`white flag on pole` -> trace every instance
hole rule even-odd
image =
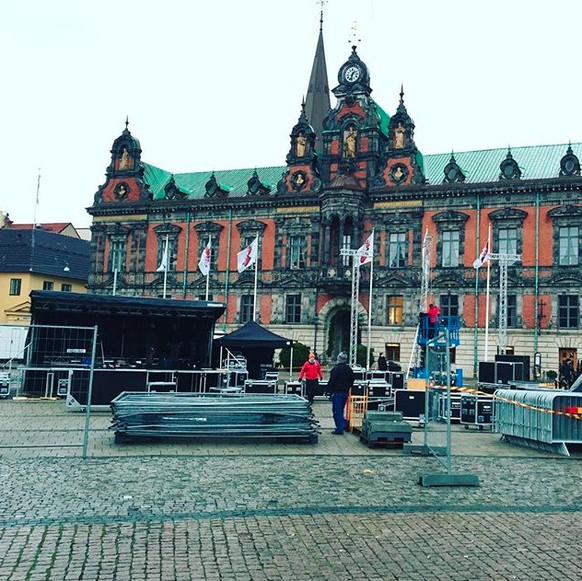
[[[168,239],[166,236],[164,250],[163,252],[161,261],[159,266],[156,271],[159,272],[164,272],[167,270],[168,266]]]
[[[240,274],[249,267],[256,262],[258,251],[258,235],[251,244],[241,251],[237,253],[237,269]]]
[[[476,269],[480,268],[484,264],[489,260],[489,239],[483,248],[480,254],[473,263],[473,267]]]
[[[208,243],[202,252],[198,266],[201,272],[204,276],[208,276],[210,270],[211,256],[211,240],[209,239]]]
[[[373,257],[373,233],[369,235],[369,236],[361,247],[357,250],[358,264],[360,266],[368,263],[372,261]]]

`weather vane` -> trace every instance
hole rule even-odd
[[[323,23],[323,9],[325,4],[327,4],[328,0],[316,0],[316,3],[320,5],[320,30],[322,29]]]
[[[359,38],[359,29],[357,21],[354,21],[354,22],[351,28],[351,36],[348,42],[349,42],[351,46],[356,46],[361,42],[361,38]]]

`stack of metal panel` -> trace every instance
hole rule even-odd
[[[316,443],[318,439],[318,425],[306,400],[297,395],[223,394],[123,392],[111,402],[113,414],[111,429],[115,431],[116,442],[127,441],[135,437],[196,438],[269,438],[298,440]]]
[[[512,390],[498,389],[494,395],[494,429],[501,434],[504,440],[522,445],[569,455],[568,445],[582,445],[582,393],[552,389],[540,390]]]

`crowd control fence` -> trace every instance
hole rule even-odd
[[[569,448],[582,443],[582,393],[568,391],[546,390],[511,390],[499,389],[495,393],[494,429],[507,441],[531,447],[555,452],[564,455],[569,455]]]

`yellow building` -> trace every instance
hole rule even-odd
[[[90,260],[90,243],[77,237],[45,230],[41,227],[34,228],[10,227],[0,228],[0,325],[22,325],[30,322],[30,302],[29,295],[32,290],[49,290],[67,292],[86,292],[86,285]]]

